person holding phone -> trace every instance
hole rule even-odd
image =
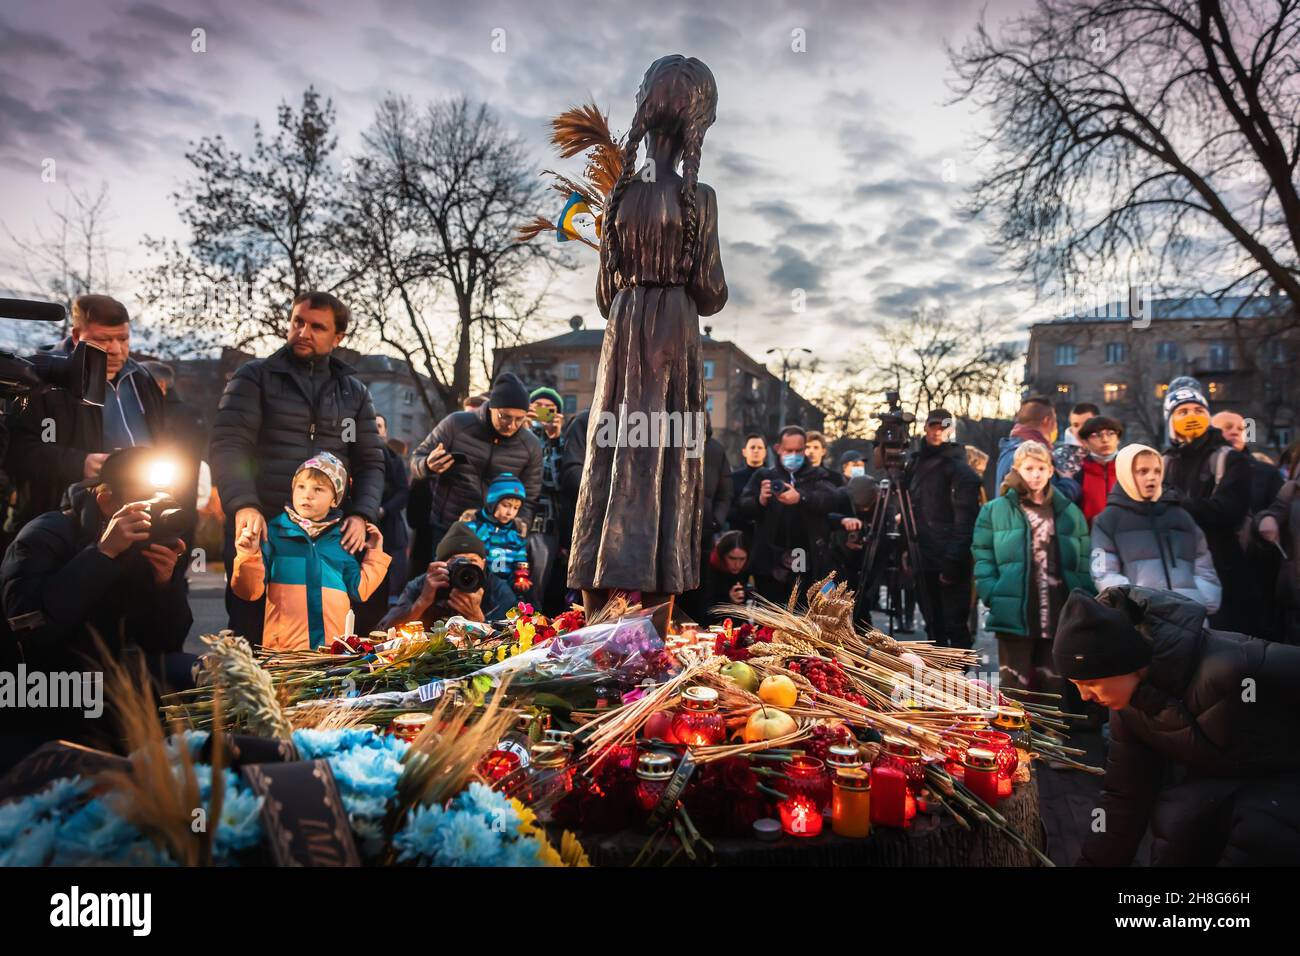
[[[510,371],[499,374],[484,405],[471,411],[457,411],[446,416],[414,450],[410,458],[413,483],[426,482],[431,485],[430,540],[439,542],[464,512],[476,510],[483,504],[488,487],[497,476],[509,472],[520,479],[527,494],[518,514],[529,525],[542,491],[542,445],[529,425],[530,395],[520,379]]]

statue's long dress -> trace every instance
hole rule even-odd
[[[624,245],[617,277],[607,271],[603,246],[596,301],[607,322],[588,429],[588,442],[576,512],[568,578],[569,587],[680,593],[698,586],[703,495],[703,434],[693,435],[700,456],[688,458],[687,447],[627,447],[627,442],[601,440],[618,433],[617,423],[602,428],[602,416],[643,412],[706,413],[698,318],[719,312],[728,295],[719,253],[716,196],[709,186],[697,183],[698,232],[691,276],[681,276],[680,263],[684,211],[680,200],[680,179],[670,177],[654,182],[634,181],[627,186],[617,214]],[[691,415],[692,427],[705,419]]]

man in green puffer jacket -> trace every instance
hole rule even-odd
[[[1059,613],[1070,591],[1078,587],[1094,594],[1089,568],[1090,537],[1086,521],[1080,509],[1051,487],[1053,465],[1050,451],[1040,442],[1026,441],[1016,449],[1013,465],[1002,485],[1002,495],[986,504],[978,515],[973,535],[974,575],[978,596],[989,609],[986,627],[997,636],[1001,680],[1004,686],[1037,691],[1063,688],[1052,661],[1052,641]]]

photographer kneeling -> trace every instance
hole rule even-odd
[[[516,594],[500,577],[487,573],[486,546],[464,522],[455,522],[437,546],[435,561],[429,564],[426,572],[410,581],[403,590],[399,600],[381,621],[378,627],[385,629],[414,621],[432,622],[458,615],[472,621],[500,620],[516,602]],[[471,568],[479,569],[476,575]]]
[[[73,510],[45,512],[28,523],[9,547],[0,566],[0,591],[9,632],[0,651],[0,669],[13,670],[21,663],[28,675],[96,671],[97,639],[112,658],[121,661],[128,652],[141,652],[154,679],[167,691],[192,685],[193,655],[180,653],[192,622],[184,581],[186,544],[172,530],[182,516],[172,502],[158,502],[159,483],[166,483],[166,463],[147,447],[118,450],[106,459],[96,481],[73,489]],[[91,739],[92,723],[78,714],[67,720],[56,710],[47,710],[18,729],[6,720],[7,745],[15,744],[14,731],[24,738],[28,750],[52,738]]]

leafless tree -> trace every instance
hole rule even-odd
[[[933,408],[944,407],[958,417],[976,418],[999,413],[1014,394],[1014,378],[1022,360],[1023,351],[1012,339],[1010,322],[989,320],[981,314],[955,319],[946,310],[918,309],[905,321],[879,321],[867,329],[871,345],[862,359],[867,381],[878,398],[872,409],[882,406],[884,390],[899,391],[903,408],[919,416]]]
[[[468,394],[477,361],[483,377],[491,375],[491,348],[520,344],[525,326],[539,314],[553,269],[570,264],[551,245],[518,241],[517,225],[533,214],[545,193],[520,139],[505,129],[486,107],[463,98],[417,107],[405,98],[391,97],[382,102],[364,139],[365,148],[352,164],[343,229],[355,294],[380,340],[400,353],[413,369],[428,376],[431,386],[420,381],[422,400],[432,414],[436,404],[453,409]]]
[[[282,101],[273,135],[254,125],[252,153],[246,155],[232,148],[221,135],[202,138],[186,155],[195,176],[172,196],[191,235],[185,243],[146,237],[145,244],[155,256],[155,264],[140,274],[143,299],[160,312],[180,351],[195,351],[223,344],[247,349],[282,340],[288,305],[296,295],[310,290],[338,291],[354,279],[336,245],[341,177],[334,155],[337,142],[333,104],[308,87],[297,110]]]
[[[990,111],[995,123],[984,144],[992,153],[992,170],[974,189],[970,211],[991,217],[1000,245],[1021,272],[1041,289],[1080,290],[1102,282],[1152,285],[1170,291],[1249,296],[1272,286],[1279,290],[1280,329],[1295,323],[1300,294],[1300,198],[1295,170],[1300,153],[1300,3],[1288,0],[1044,0],[993,36],[982,23],[961,50],[951,50],[956,94]]]
[[[88,293],[115,294],[112,268],[113,250],[109,242],[108,223],[111,218],[109,190],[105,182],[96,192],[67,188],[61,206],[49,205],[51,225],[47,227],[36,227],[30,237],[19,237],[5,224],[3,228],[15,252],[4,266],[13,277],[4,289],[11,296],[54,299],[70,313],[75,297]]]

